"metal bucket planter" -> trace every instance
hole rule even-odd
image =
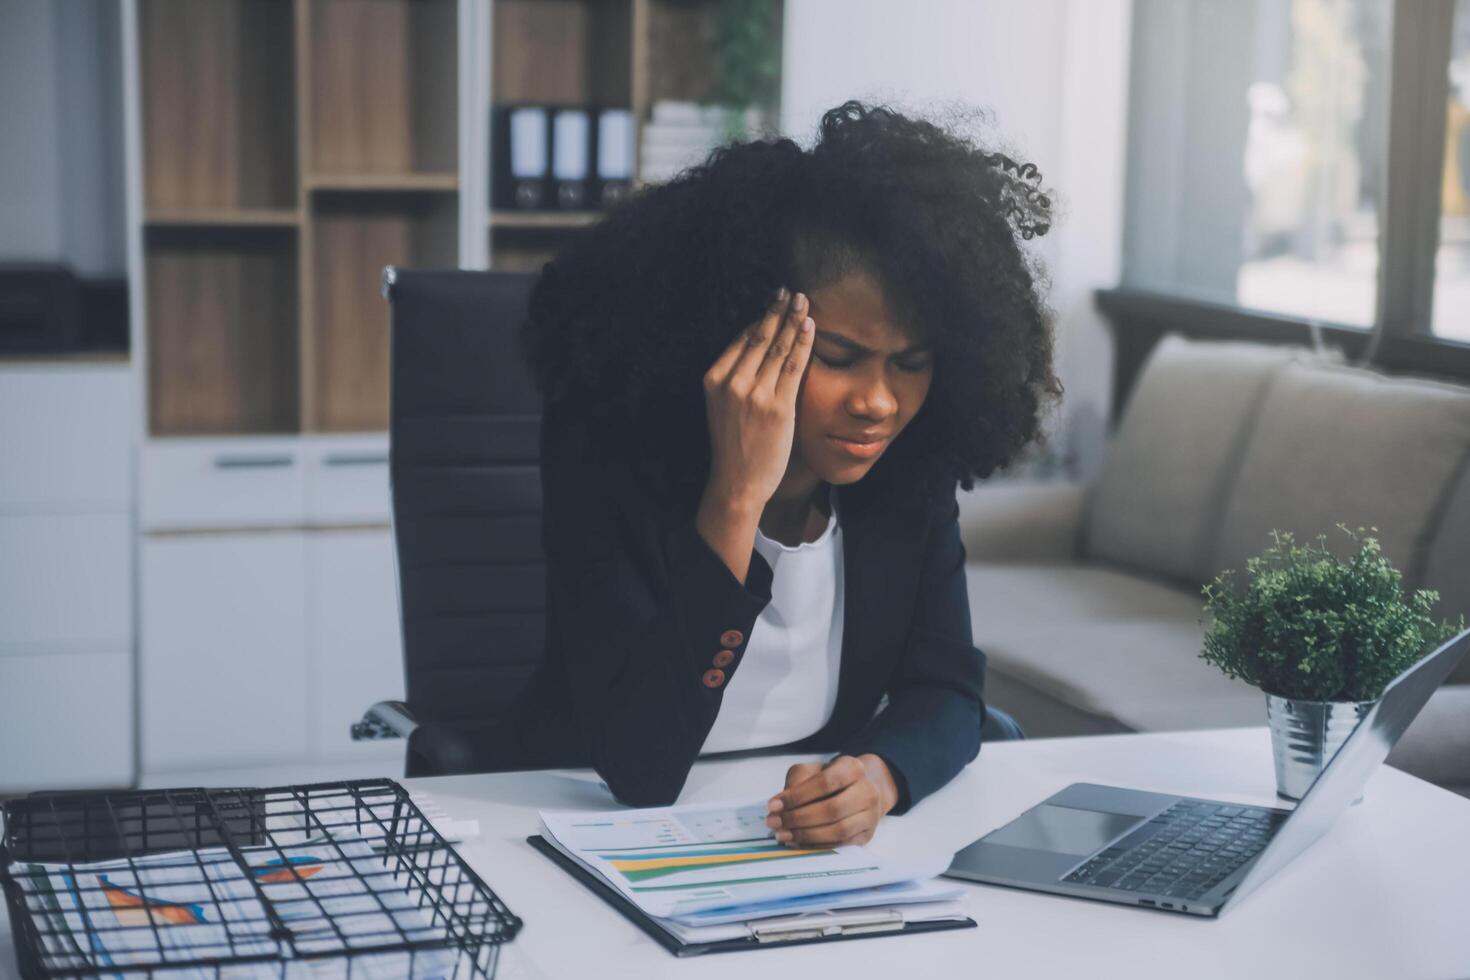
[[[1267,714],[1272,741],[1278,796],[1291,800],[1300,800],[1343,743],[1376,702],[1326,702],[1295,700],[1267,694]]]

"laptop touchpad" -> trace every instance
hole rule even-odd
[[[1068,807],[1044,803],[1034,808],[1011,823],[984,838],[984,842],[1081,856],[1089,854],[1142,821],[1139,816]]]

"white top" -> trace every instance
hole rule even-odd
[[[836,702],[843,629],[843,542],[835,505],[826,528],[816,540],[788,547],[757,532],[754,548],[772,567],[771,599],[753,625],[746,649],[726,687],[718,716],[702,747],[702,753],[723,752],[783,745],[812,735],[827,723]]]

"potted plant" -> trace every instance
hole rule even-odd
[[[1326,535],[1301,545],[1288,533],[1272,531],[1273,545],[1247,563],[1248,583],[1238,591],[1230,569],[1203,588],[1208,626],[1200,656],[1231,677],[1246,681],[1266,693],[1279,796],[1298,801],[1392,679],[1464,627],[1436,621],[1429,614],[1439,597],[1432,589],[1403,594],[1400,573],[1383,554],[1376,538],[1338,526],[1357,545],[1356,554],[1340,559],[1328,548]]]

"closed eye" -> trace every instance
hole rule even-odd
[[[839,356],[832,356],[814,352],[814,356],[823,364],[831,368],[840,369],[850,367],[857,363],[858,358]]]
[[[827,367],[838,370],[852,367],[865,357],[855,356],[830,355],[814,352],[813,356]],[[919,358],[896,359],[892,362],[899,370],[909,373],[920,373],[928,369],[932,364],[932,358],[926,356]]]

